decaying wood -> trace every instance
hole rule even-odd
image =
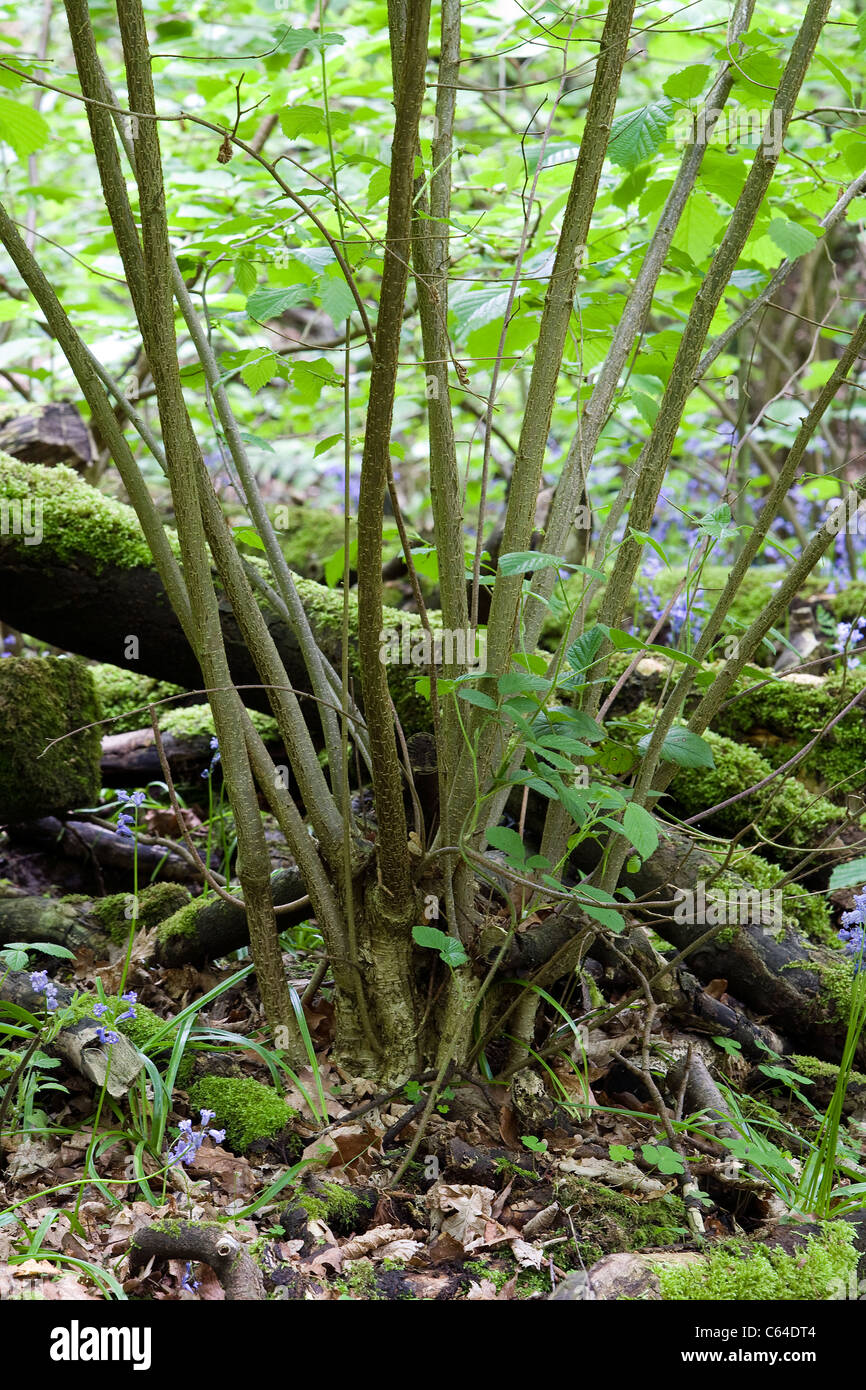
[[[129,1252],[129,1269],[132,1276],[139,1274],[151,1260],[161,1262],[172,1259],[203,1262],[211,1267],[222,1285],[227,1300],[252,1301],[265,1300],[266,1294],[262,1272],[227,1227],[180,1220],[158,1222],[135,1233]]]
[[[117,1099],[122,1098],[144,1066],[144,1059],[134,1046],[124,1037],[109,1047],[99,1041],[97,1030],[102,1026],[94,1018],[84,1018],[61,1029],[50,1048],[66,1060],[74,1069],[92,1081],[98,1089],[105,1083],[108,1094]],[[45,1012],[44,996],[32,988],[29,972],[8,972],[0,982],[0,1000],[16,1004],[39,1016]],[[72,1002],[75,993],[68,987],[58,983],[56,987],[58,1007],[62,1009]]]

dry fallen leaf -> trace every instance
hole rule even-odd
[[[410,1244],[415,1247],[412,1253],[421,1248],[420,1242],[413,1241],[413,1231],[411,1227],[399,1228],[387,1225],[374,1228],[345,1242],[341,1248],[345,1260],[354,1260],[375,1255],[379,1258],[385,1258],[380,1252],[382,1247],[387,1247],[396,1243]],[[388,1258],[395,1258],[389,1254]]]
[[[426,1195],[427,1206],[438,1228],[453,1238],[467,1251],[487,1241],[487,1225],[491,1217],[493,1201],[496,1195],[492,1189],[471,1184],[451,1184],[439,1182],[429,1189]]]

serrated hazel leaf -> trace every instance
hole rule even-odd
[[[673,117],[673,106],[670,101],[653,103],[618,118],[613,122],[607,154],[611,162],[631,172],[657,152],[665,141],[668,125]]]
[[[6,97],[0,97],[0,140],[10,146],[19,158],[24,158],[37,152],[50,142],[51,135],[49,125],[43,116],[28,105],[18,102]]]
[[[277,317],[287,308],[309,302],[311,292],[309,287],[304,285],[293,285],[279,288],[263,288],[255,291],[247,301],[246,309],[250,317],[260,320]]]

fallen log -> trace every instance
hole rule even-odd
[[[27,464],[0,454],[0,498],[39,517],[38,540],[20,527],[0,535],[0,617],[5,623],[68,651],[195,690],[203,688],[202,675],[152,562],[134,511],[86,484],[71,469]],[[415,682],[427,669],[412,660],[411,643],[422,629],[418,616],[385,609],[385,627],[396,632],[401,660],[391,666],[391,694],[406,733],[429,726],[429,705],[415,690]],[[343,593],[296,576],[297,589],[316,641],[332,665],[340,667]],[[268,699],[219,580],[215,575],[224,640],[232,678],[251,707],[271,712]],[[260,595],[256,596],[293,688],[309,693],[310,687],[298,644],[290,628]],[[361,689],[356,636],[350,640],[350,664],[356,693]],[[316,737],[320,726],[313,702],[303,702],[310,727]],[[357,634],[357,599],[349,595],[350,634]],[[265,562],[251,557],[250,564],[269,575]]]

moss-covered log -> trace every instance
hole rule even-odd
[[[156,572],[134,512],[85,483],[69,468],[29,465],[0,454],[0,501],[7,509],[29,507],[32,535],[9,527],[0,536],[0,618],[11,626],[67,650],[193,690],[202,689],[202,676]],[[418,616],[387,610],[385,623],[397,633],[401,660],[391,668],[391,688],[397,711],[407,732],[428,726],[429,710],[425,700],[415,692],[415,682],[427,669],[411,660],[411,642],[421,629]],[[297,588],[318,645],[331,662],[339,669],[343,599],[341,592],[298,577]],[[227,599],[222,595],[220,606],[223,633],[232,676],[250,707],[269,710],[268,701]],[[308,692],[309,684],[296,639],[286,623],[262,600],[263,615],[295,689]],[[357,633],[357,602],[350,597],[350,633]],[[309,721],[314,730],[320,725],[311,707]],[[360,691],[359,670],[353,670],[355,690]],[[358,642],[350,640],[351,666]],[[265,562],[250,560],[268,574]]]
[[[199,964],[249,944],[249,935],[245,911],[221,899],[212,896],[205,899],[195,899],[162,923],[157,934],[155,954],[160,964],[170,966],[191,963]],[[278,907],[300,899],[306,891],[297,869],[283,869],[271,875],[271,890],[273,902]],[[281,914],[277,919],[280,930],[284,930],[309,918],[311,910],[307,904],[293,912]]]

